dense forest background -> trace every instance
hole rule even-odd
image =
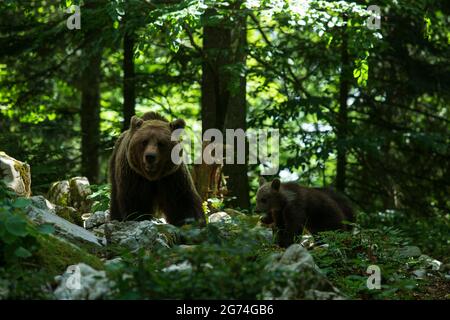
[[[46,194],[52,182],[76,176],[86,176],[93,185],[107,185],[108,159],[118,135],[128,127],[132,115],[152,111],[161,113],[170,119],[184,118],[189,129],[253,129],[274,128],[280,130],[280,177],[284,180],[297,180],[306,186],[333,186],[347,195],[370,223],[390,219],[394,225],[408,221],[406,228],[411,236],[421,237],[438,258],[444,258],[449,244],[447,229],[450,206],[450,2],[437,0],[324,1],[242,0],[219,1],[167,0],[84,0],[50,0],[16,1],[0,1],[0,149],[13,157],[31,164],[33,194]],[[262,168],[258,165],[225,165],[230,206],[252,212],[257,181]],[[80,29],[74,25],[76,11],[72,5],[80,6]],[[380,10],[379,18],[366,8],[375,4]],[[393,217],[377,216],[379,212],[396,213]]]
[[[369,1],[342,2],[324,1],[160,1],[129,0],[125,1],[86,1],[80,8],[81,28],[69,30],[66,22],[74,12],[67,13],[67,8],[80,1],[1,1],[1,71],[0,102],[1,147],[10,155],[33,164],[33,192],[47,192],[50,182],[74,175],[86,175],[92,183],[107,183],[107,160],[119,131],[127,128],[131,115],[151,110],[161,112],[171,118],[185,118],[192,127],[201,120],[203,128],[278,128],[281,134],[280,169],[283,177],[293,176],[308,185],[334,185],[365,210],[392,209],[407,209],[411,214],[430,215],[436,210],[449,210],[449,124],[449,4],[444,1],[378,1],[381,12],[380,29],[367,27]],[[245,210],[250,208],[249,190],[254,191],[259,168],[233,165],[225,168],[236,204]]]

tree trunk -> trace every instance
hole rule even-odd
[[[349,78],[350,74],[349,73],[350,68],[349,64],[348,43],[348,36],[345,29],[344,29],[342,37],[341,58],[340,86],[339,101],[339,107],[337,127],[337,159],[336,182],[336,189],[342,192],[345,192],[346,182],[347,145],[348,121],[348,117],[347,102],[349,94],[349,85],[350,87]]]
[[[123,128],[123,131],[127,130],[129,126],[131,118],[135,113],[135,81],[134,58],[134,48],[135,42],[134,35],[130,32],[126,32],[123,41],[124,58],[123,63],[123,70],[124,74],[123,81],[123,114],[124,120],[122,128]]]
[[[225,139],[225,129],[241,129],[246,130],[246,79],[242,72],[230,71],[230,67],[244,67],[246,59],[246,17],[237,17],[232,28],[221,25],[205,26],[203,42],[204,55],[202,81],[202,125],[203,131],[212,128],[216,128],[222,131]],[[227,187],[229,194],[232,198],[231,204],[242,209],[249,209],[250,205],[249,194],[248,169],[247,164],[225,164],[224,172],[227,177]],[[230,145],[231,141],[223,141]],[[206,15],[214,12],[210,11]]]
[[[81,141],[82,161],[82,175],[87,177],[91,183],[98,183],[99,175],[99,156],[100,134],[100,96],[101,52],[90,55],[88,64],[82,73],[81,80],[81,133],[82,137]]]

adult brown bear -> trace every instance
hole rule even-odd
[[[322,231],[341,229],[347,229],[343,222],[344,220],[353,221],[354,217],[353,211],[348,201],[345,197],[328,188],[310,188],[304,187],[292,182],[285,183],[281,183],[279,179],[275,179],[271,182],[266,182],[262,177],[260,180],[260,187],[257,192],[256,207],[255,211],[264,213],[261,222],[268,224],[273,224],[273,229],[277,234],[277,241],[280,246],[286,247],[293,243],[295,236],[301,235],[305,228],[313,234]]]
[[[171,141],[172,132],[176,129],[184,128],[185,124],[184,120],[179,119],[169,123],[165,118],[153,112],[145,113],[141,118],[136,116],[132,117],[129,129],[121,134],[115,145],[110,161],[111,202],[110,207],[111,218],[117,220],[140,220],[150,218],[157,209],[163,212],[168,222],[174,225],[183,225],[187,219],[193,219],[204,225],[205,221],[201,199],[196,190],[185,163],[175,164],[171,158],[172,149],[179,141]]]

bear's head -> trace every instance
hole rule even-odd
[[[127,159],[132,169],[150,181],[155,181],[174,172],[178,169],[179,165],[174,163],[171,158],[172,149],[180,142],[176,140],[173,142],[171,138],[173,130],[185,128],[185,120],[179,119],[169,123],[158,119],[144,120],[134,115],[131,120],[129,132],[130,136],[127,152]]]
[[[275,179],[271,182],[267,182],[262,176],[259,181],[259,188],[256,195],[256,207],[255,212],[263,213],[263,216],[261,218],[261,222],[268,224],[275,222],[277,216],[282,210],[284,202],[284,198],[280,192],[281,183],[279,179]]]

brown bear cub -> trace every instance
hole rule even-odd
[[[178,226],[184,224],[188,218],[198,221],[201,225],[205,224],[205,219],[202,207],[202,201],[196,190],[187,167],[184,163],[176,164],[171,160],[172,149],[179,141],[171,141],[171,135],[174,130],[185,127],[185,121],[180,119],[169,123],[165,118],[153,112],[145,113],[142,118],[135,116],[131,118],[130,128],[121,134],[116,143],[110,161],[111,202],[110,207],[111,218],[117,220],[141,220],[150,218],[157,209],[163,212],[168,222]]]
[[[273,224],[272,227],[277,236],[277,241],[280,246],[286,247],[293,243],[295,236],[302,235],[304,228],[313,233],[330,230],[346,229],[343,220],[353,221],[353,211],[349,203],[346,198],[330,189],[322,188],[310,188],[304,187],[292,182],[285,183],[281,183],[279,179],[275,179],[271,182],[267,182],[262,178],[260,178],[260,186],[257,192],[256,199],[256,212],[261,212],[265,214],[260,221],[266,224]]]

